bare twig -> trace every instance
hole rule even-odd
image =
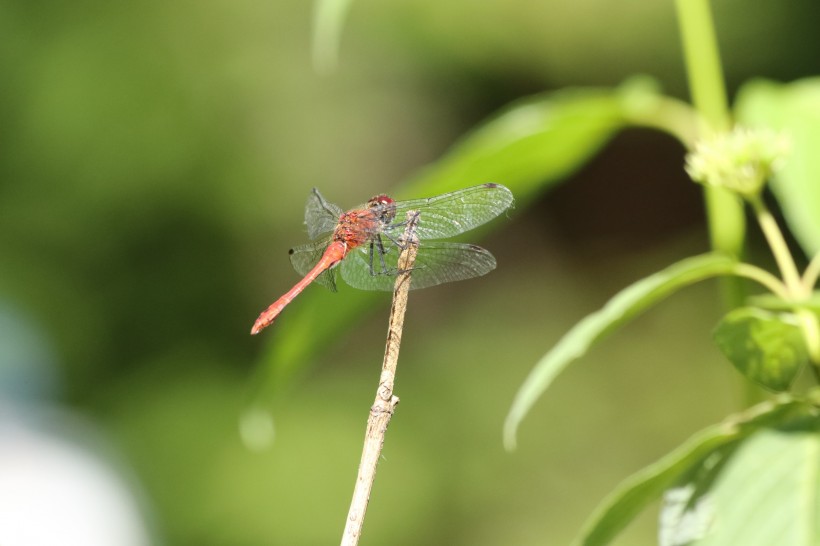
[[[418,214],[412,211],[407,214],[407,226],[401,240],[404,245],[398,260],[398,274],[394,289],[384,358],[377,393],[369,414],[362,456],[355,487],[341,543],[342,546],[354,546],[358,544],[371,491],[387,428],[399,398],[393,394],[393,390],[408,295],[411,279],[411,271],[417,251],[418,241],[415,234],[415,228],[418,222]]]

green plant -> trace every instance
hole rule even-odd
[[[632,78],[617,89],[570,89],[519,100],[464,138],[448,154],[404,185],[396,196],[436,194],[483,181],[501,181],[513,191],[520,207],[587,161],[619,130],[635,126],[659,129],[677,138],[689,150],[687,171],[704,186],[712,252],[677,263],[620,291],[604,308],[579,322],[540,360],[522,386],[506,419],[505,444],[512,449],[520,422],[560,372],[608,334],[669,294],[700,280],[721,275],[727,313],[715,331],[715,341],[733,365],[749,380],[776,394],[700,432],[664,458],[623,482],[604,502],[578,536],[577,543],[589,546],[609,543],[647,504],[663,496],[660,541],[663,546],[686,544],[763,546],[820,544],[820,395],[820,330],[815,285],[820,275],[820,140],[820,78],[785,84],[754,80],[743,86],[731,111],[728,105],[708,0],[676,0],[693,105],[662,95],[649,77]],[[307,328],[316,306],[308,298],[277,331],[266,360],[271,379],[266,385],[276,385],[325,340],[338,334],[370,300],[358,294],[324,312],[322,321]],[[742,260],[746,234],[744,206],[749,206],[776,260],[779,275]],[[318,19],[327,34],[317,41],[317,57],[326,69],[334,57],[332,44],[348,2],[321,1]],[[805,255],[815,256],[802,273],[762,195],[768,186]],[[745,279],[765,288],[764,295],[747,296]],[[806,369],[807,380],[794,387],[796,378]]]
[[[729,116],[707,0],[677,0],[695,109],[689,115],[698,127],[696,140],[680,139],[688,149],[687,173],[705,186],[714,253],[684,260],[623,290],[600,311],[581,321],[540,361],[520,389],[505,423],[505,444],[512,449],[520,421],[558,373],[604,336],[649,306],[682,287],[707,277],[727,275],[755,280],[770,293],[745,300],[737,286],[726,286],[726,303],[732,308],[714,331],[715,342],[736,368],[750,381],[780,394],[697,434],[660,461],[630,477],[605,500],[575,541],[586,546],[607,544],[649,503],[663,495],[659,537],[661,545],[820,545],[820,387],[820,332],[815,288],[820,270],[816,189],[820,166],[815,151],[820,144],[818,80],[782,85],[756,81],[743,88],[733,116]],[[756,266],[741,262],[745,228],[740,208],[744,203],[751,208],[779,268],[779,278]],[[814,257],[801,275],[779,226],[761,196],[768,180],[803,249]],[[806,367],[813,373],[812,387],[801,390],[791,388],[797,377]]]

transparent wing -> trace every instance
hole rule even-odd
[[[476,245],[444,242],[427,242],[421,241],[416,260],[412,269],[411,289],[423,288],[445,283],[481,276],[495,269],[496,261],[490,252]],[[367,290],[392,290],[397,272],[397,264],[399,248],[388,241],[383,253],[379,252],[375,241],[372,254],[368,245],[358,248],[349,253],[341,263],[341,275],[347,284],[356,288]]]
[[[313,188],[308,198],[305,211],[305,223],[307,227],[308,235],[311,240],[314,240],[333,231],[336,226],[343,211],[337,205],[327,202],[320,193],[317,188]]]
[[[300,275],[305,276],[319,261],[328,246],[328,241],[324,241],[311,243],[292,248],[289,252],[291,263],[293,267]],[[333,292],[337,292],[336,277],[337,273],[334,267],[319,275],[315,281],[324,286]]]
[[[397,202],[394,224],[389,230],[389,236],[397,238],[403,228],[401,223],[405,221],[407,211],[414,210],[420,212],[419,222],[416,232],[421,241],[448,238],[475,228],[497,217],[512,206],[514,200],[511,191],[503,185],[488,183],[429,198]]]

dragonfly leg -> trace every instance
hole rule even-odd
[[[405,270],[401,270],[397,268],[388,268],[384,257],[386,252],[381,236],[382,234],[402,250],[406,249],[406,245],[403,245],[401,241],[396,239],[385,233],[377,235],[371,243],[370,250],[370,267],[371,275],[385,274],[388,275],[396,275],[417,269],[415,266]],[[374,252],[378,252],[381,263],[381,272],[377,273],[374,269],[373,264],[374,259],[373,256]]]
[[[385,261],[385,249],[380,234],[377,234],[371,242],[370,241],[369,262],[370,272],[372,276],[394,274],[395,272],[388,268]],[[377,272],[374,268],[374,254],[378,253],[381,267],[381,271]]]
[[[386,250],[385,250],[383,242],[380,237],[378,234],[370,243],[369,254],[369,267],[371,276],[386,275],[394,276],[407,271],[412,271],[416,268],[411,268],[407,270],[400,270],[397,268],[391,268],[387,266],[385,259]],[[381,268],[378,272],[374,266],[374,254],[378,254]],[[387,236],[387,238],[393,241],[392,237]]]
[[[407,243],[401,240],[401,237],[395,237],[389,233],[386,230],[381,232],[401,250],[405,250],[407,247]],[[404,221],[392,224],[391,224],[390,228],[393,230],[399,230],[403,231],[409,222],[409,220],[404,220]],[[414,211],[413,221],[416,221],[420,215],[420,211]]]

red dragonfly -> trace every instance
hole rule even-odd
[[[422,288],[484,275],[495,268],[496,262],[491,253],[477,245],[435,241],[465,232],[492,220],[512,206],[514,197],[508,188],[498,184],[488,183],[429,198],[396,202],[386,195],[377,195],[360,207],[344,212],[337,206],[326,201],[315,187],[306,205],[305,221],[309,237],[315,242],[293,248],[289,252],[292,265],[304,278],[259,315],[250,333],[255,335],[271,324],[286,306],[314,280],[336,292],[337,270],[348,285],[367,290],[392,290],[400,251],[399,238],[404,230],[407,211],[415,211],[420,215],[415,232],[420,242],[412,273],[411,289]]]

